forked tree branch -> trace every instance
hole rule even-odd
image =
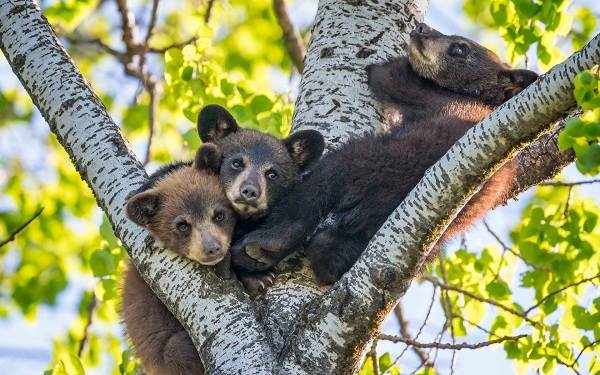
[[[128,194],[146,180],[145,171],[121,136],[120,130],[107,113],[105,108],[74,65],[48,24],[37,3],[30,1],[0,0],[0,47],[13,70],[48,123],[81,175],[93,192],[99,205],[108,216],[116,235],[120,238],[140,273],[166,305],[180,320],[191,336],[208,371],[225,374],[238,373],[251,368],[258,374],[272,374],[273,356],[251,301],[235,281],[218,279],[212,270],[195,264],[168,251],[156,248],[146,232],[128,220],[123,208]]]
[[[383,321],[400,296],[404,294],[417,272],[421,269],[427,253],[465,203],[506,160],[550,129],[575,106],[572,82],[577,74],[600,63],[600,35],[597,35],[582,49],[544,75],[535,83],[497,109],[456,143],[441,160],[429,169],[424,177],[383,225],[352,269],[321,298],[307,314],[306,324],[296,336],[298,351],[307,351],[311,348],[332,346],[343,347],[346,351],[342,358],[351,358],[353,352],[364,354],[372,338],[370,333],[378,331]],[[334,120],[332,125],[319,125],[324,132],[332,126],[332,134],[340,134],[340,124]],[[301,93],[297,108],[310,113],[315,111],[306,107]],[[350,367],[353,363],[340,363],[334,372]],[[341,114],[334,112],[329,116],[335,120]],[[309,93],[318,97],[324,90]],[[302,114],[296,113],[296,119],[301,118]],[[306,61],[311,61],[310,51]]]

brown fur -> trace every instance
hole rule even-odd
[[[324,284],[334,283],[349,269],[387,218],[421,179],[427,170],[447,152],[471,127],[489,114],[496,105],[526,87],[538,75],[529,71],[511,70],[494,55],[474,42],[458,36],[446,36],[421,23],[411,35],[409,58],[400,58],[379,66],[369,67],[369,84],[375,95],[399,115],[400,123],[389,133],[355,140],[328,154],[315,165],[312,173],[289,193],[267,218],[265,225],[232,246],[232,262],[242,269],[253,270],[269,269],[295,249],[303,245],[317,278]],[[445,240],[465,230],[486,212],[505,200],[514,172],[514,163],[508,163],[494,175],[462,210],[443,236],[436,248]],[[452,56],[449,51],[454,48],[455,43],[462,43],[461,48],[473,51],[462,56]]]
[[[151,179],[153,184],[129,199],[126,209],[130,219],[149,230],[152,237],[168,249],[205,265],[215,265],[226,257],[235,224],[235,214],[224,193],[216,173],[220,164],[220,149],[213,144],[206,144],[198,151],[193,165],[181,165],[164,173],[157,179]],[[144,281],[134,266],[129,263],[124,280],[122,296],[122,315],[127,333],[133,344],[137,356],[141,359],[145,372],[150,375],[178,375],[203,373],[201,361],[191,339],[180,323],[170,312]]]

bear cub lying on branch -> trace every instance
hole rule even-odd
[[[249,271],[269,270],[293,251],[303,246],[317,279],[324,284],[334,283],[354,264],[371,239],[387,218],[424,176],[426,170],[436,162],[474,125],[489,115],[493,109],[519,92],[537,79],[537,73],[527,70],[512,69],[488,49],[465,37],[444,35],[425,24],[420,24],[411,32],[407,58],[399,58],[382,65],[369,66],[368,70],[369,86],[378,99],[402,115],[402,123],[387,133],[354,140],[322,158],[303,182],[295,187],[272,211],[261,228],[250,233],[232,246],[232,263]],[[513,179],[515,163],[509,162],[494,174],[476,195],[469,201],[443,235],[436,248],[447,239],[465,230],[488,211],[505,201]]]

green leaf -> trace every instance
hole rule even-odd
[[[192,78],[194,71],[193,67],[189,66],[187,66],[182,70],[181,74],[181,78],[185,81],[190,81]]]
[[[252,100],[250,104],[250,106],[252,110],[255,114],[258,114],[272,109],[274,104],[267,96],[263,95],[256,95]]]
[[[95,277],[100,277],[109,275],[113,274],[116,270],[116,264],[114,260],[113,255],[106,249],[100,249],[93,252],[90,258],[89,263],[93,273]]]
[[[511,294],[510,289],[507,283],[502,280],[498,279],[493,281],[486,286],[486,290],[490,296],[495,299],[502,300],[507,298]]]

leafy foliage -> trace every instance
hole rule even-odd
[[[545,70],[554,65],[563,59],[559,45],[559,39],[567,37],[571,38],[574,49],[580,48],[589,38],[596,25],[596,21],[589,9],[581,7],[574,13],[567,11],[568,7],[572,4],[572,0],[538,0],[534,1],[526,0],[465,0],[464,7],[465,13],[472,19],[492,29],[499,31],[508,48],[508,56],[513,63],[521,56],[525,56],[532,46],[536,46],[536,54],[541,67]],[[572,30],[574,22],[576,29]]]
[[[583,72],[576,77],[574,94],[577,101],[578,105],[584,112],[579,118],[572,118],[567,123],[559,138],[561,150],[573,148],[577,159],[576,162],[577,167],[582,174],[593,175],[600,173],[600,79],[595,75],[590,72]]]

